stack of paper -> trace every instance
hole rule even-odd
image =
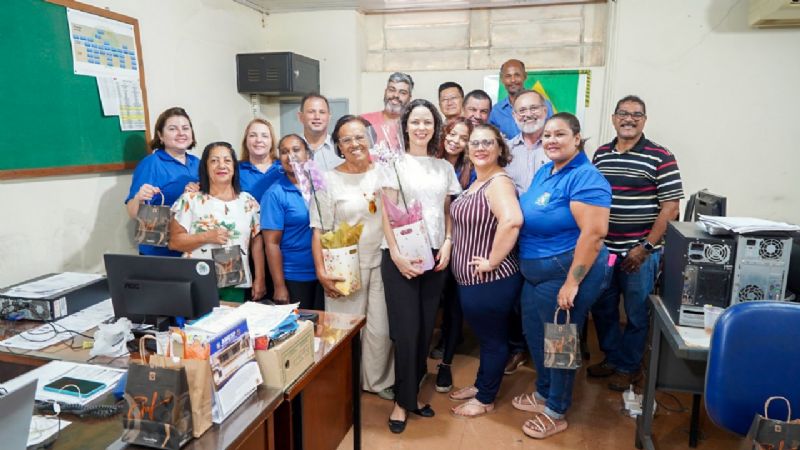
[[[229,328],[241,319],[245,319],[249,329],[253,336],[266,336],[298,308],[300,304],[278,305],[266,305],[254,302],[246,302],[237,307],[230,307],[224,306],[216,308],[210,313],[187,326],[187,330],[201,330],[211,334],[217,334]]]
[[[742,234],[764,232],[789,232],[800,231],[800,226],[791,224],[763,219],[747,217],[727,217],[699,215],[697,224],[700,228],[713,235],[735,233]]]

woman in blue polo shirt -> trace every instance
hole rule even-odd
[[[256,117],[247,124],[242,142],[241,159],[239,163],[241,190],[250,194],[259,201],[268,188],[280,178],[280,162],[276,152],[273,127],[269,121]]]
[[[311,247],[312,239],[308,206],[299,189],[290,161],[294,159],[299,162],[304,162],[310,157],[310,151],[306,142],[295,133],[282,137],[278,145],[278,151],[283,173],[279,180],[266,191],[261,201],[261,225],[264,235],[267,262],[274,286],[273,300],[277,303],[300,302],[300,308],[320,310],[324,310],[323,289],[317,280]]]
[[[188,184],[192,183],[191,190],[196,191],[199,178],[199,159],[187,152],[196,146],[196,142],[191,121],[184,108],[174,107],[163,111],[157,119],[155,126],[155,134],[149,145],[154,151],[139,163],[134,172],[128,196],[125,201],[130,218],[136,218],[140,205],[146,202],[161,204],[161,194],[164,206],[171,206],[181,195]],[[171,250],[166,247],[158,247],[147,245],[139,245],[140,255],[181,256],[180,252]]]
[[[519,241],[521,268],[525,281],[521,297],[523,328],[537,371],[535,392],[516,396],[511,403],[515,408],[536,413],[523,426],[523,432],[530,437],[542,439],[565,430],[568,425],[564,417],[571,404],[575,370],[545,368],[544,363],[544,324],[552,321],[557,308],[569,311],[572,323],[580,330],[592,305],[607,284],[611,274],[608,253],[603,243],[607,230],[611,198],[610,185],[584,154],[578,118],[568,113],[558,113],[546,121],[542,138],[544,150],[551,161],[536,172],[530,187],[520,199],[524,222]]]

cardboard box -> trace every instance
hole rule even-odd
[[[299,326],[295,334],[284,341],[267,350],[255,350],[256,357],[263,379],[263,384],[272,388],[284,389],[300,377],[314,362],[314,326],[312,321],[298,321]]]

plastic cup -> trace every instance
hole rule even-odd
[[[717,320],[724,310],[724,308],[713,306],[708,304],[703,306],[704,316],[704,327],[706,332],[710,334],[713,330],[714,327]]]

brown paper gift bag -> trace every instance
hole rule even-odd
[[[764,450],[797,450],[800,446],[800,420],[791,418],[791,404],[787,398],[779,396],[774,396],[767,399],[764,406],[764,412],[763,416],[759,414],[755,415],[747,436],[747,441],[751,446],[752,449]],[[770,418],[768,412],[768,408],[772,400],[782,400],[786,403],[788,410],[788,414],[786,420]]]
[[[137,243],[142,244],[163,247],[168,246],[169,234],[169,223],[172,216],[170,206],[164,206],[164,194],[159,192],[161,199],[161,205],[144,204],[140,205],[136,218],[137,224],[136,230],[134,238]]]
[[[561,309],[557,308],[554,315],[554,323],[545,323],[544,336],[544,349],[545,359],[544,363],[545,367],[559,369],[577,369],[581,366],[580,339],[576,325],[570,323],[570,314],[569,310],[565,310],[566,314],[566,320],[564,324],[558,324],[558,314]]]
[[[247,281],[244,266],[243,257],[244,253],[239,244],[227,247],[215,248],[211,250],[213,261],[214,259],[217,278],[217,286],[220,288],[239,285]]]

